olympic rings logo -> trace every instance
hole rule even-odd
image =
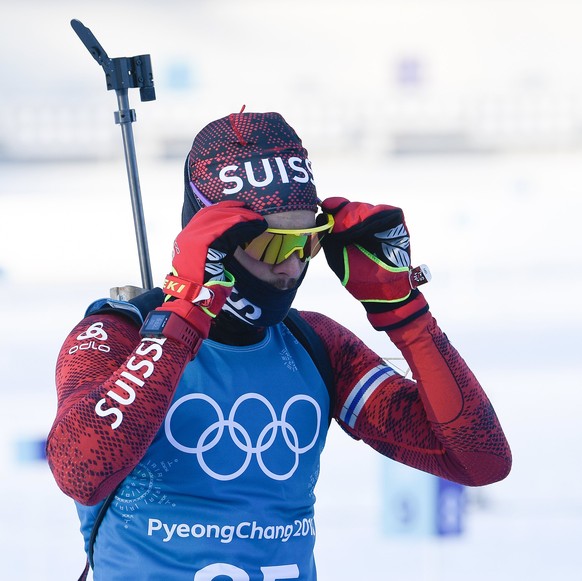
[[[244,394],[236,400],[227,418],[215,400],[206,394],[194,393],[179,398],[171,407],[165,419],[165,434],[171,444],[182,452],[195,455],[202,470],[216,480],[227,481],[235,479],[243,474],[249,466],[254,455],[258,464],[264,474],[271,479],[281,481],[289,479],[298,468],[300,456],[312,449],[317,440],[321,424],[321,409],[317,402],[310,396],[299,394],[292,397],[285,403],[279,420],[273,405],[263,396],[256,393]],[[205,402],[213,409],[217,419],[201,433],[195,446],[186,446],[177,440],[172,431],[172,418],[180,406],[191,400],[199,400]],[[245,453],[242,463],[238,469],[223,475],[209,467],[203,455],[218,446],[227,430],[230,439],[238,449]],[[246,428],[236,420],[236,415],[242,403],[248,400],[256,400],[264,405],[271,417],[271,421],[264,426],[254,442]],[[309,443],[302,445],[296,429],[287,419],[292,406],[300,402],[305,402],[313,407],[316,417],[316,424],[313,437]],[[280,474],[271,470],[266,466],[263,456],[273,445],[279,433],[280,428],[284,443],[293,455],[293,464],[287,472]]]

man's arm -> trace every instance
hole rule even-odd
[[[389,337],[401,351],[411,368],[414,380],[404,379],[347,329],[328,318],[316,313],[301,312],[302,316],[310,323],[323,340],[330,357],[336,383],[335,419],[352,437],[362,440],[385,456],[413,467],[467,485],[486,485],[502,479],[509,473],[511,465],[510,449],[496,415],[485,393],[476,378],[429,313],[424,314],[400,329],[389,332]]]
[[[123,315],[111,314],[98,314],[87,317],[74,328],[64,343],[57,360],[56,377],[58,404],[57,415],[47,440],[47,459],[59,487],[68,495],[83,504],[92,505],[106,497],[129,473],[140,460],[160,427],[184,367],[191,359],[191,348],[177,340],[140,338],[138,326]]]
[[[86,317],[69,335],[59,354],[56,377],[58,400],[57,416],[48,438],[47,456],[57,482],[64,492],[83,504],[95,504],[107,496],[127,476],[147,450],[161,425],[185,366],[194,358],[203,340],[208,337],[211,321],[221,310],[232,288],[232,277],[224,271],[221,260],[240,245],[264,231],[266,223],[259,215],[246,209],[238,202],[222,202],[197,213],[175,239],[171,273],[164,282],[165,302],[149,314],[142,327],[122,314],[104,312]]]
[[[487,484],[506,477],[512,464],[509,447],[489,401],[474,375],[437,325],[429,310],[429,305],[417,286],[427,281],[418,279],[412,266],[409,235],[402,210],[392,206],[351,202],[343,198],[328,198],[322,204],[324,211],[332,214],[335,220],[334,230],[321,241],[328,264],[346,289],[365,308],[368,320],[377,331],[386,332],[402,353],[412,371],[414,381],[406,381],[387,366],[372,357],[366,347],[347,337],[344,344],[329,342],[341,356],[337,364],[339,401],[338,417],[349,432],[365,441],[383,454],[420,469],[469,485]],[[365,362],[355,368],[343,359],[342,350]]]

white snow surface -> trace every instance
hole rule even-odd
[[[333,426],[323,455],[321,476],[317,489],[317,558],[321,580],[460,581],[579,579],[582,563],[579,542],[582,532],[581,468],[578,450],[582,435],[579,412],[582,401],[580,345],[582,265],[579,222],[582,179],[580,152],[549,155],[412,157],[369,160],[355,158],[314,162],[320,196],[342,195],[357,200],[388,203],[404,208],[412,238],[413,262],[429,264],[434,278],[424,290],[436,318],[482,382],[502,422],[514,454],[513,473],[502,483],[468,491],[469,505],[464,535],[453,538],[391,538],[382,533],[383,459]],[[0,346],[2,417],[0,424],[0,558],[4,580],[48,580],[75,579],[85,563],[74,505],[57,489],[46,463],[17,461],[18,442],[45,438],[55,412],[54,363],[60,344],[92,299],[107,296],[109,287],[140,282],[128,189],[122,162],[3,166],[0,175],[0,292],[2,307]],[[180,160],[162,162],[146,159],[141,165],[142,188],[155,283],[159,284],[169,267],[171,243],[179,227],[182,184]],[[347,294],[327,268],[323,254],[315,259],[295,302],[297,307],[322,311],[351,328],[381,355],[398,356],[386,337],[370,328],[360,305]]]

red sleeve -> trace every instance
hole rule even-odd
[[[190,361],[191,353],[186,345],[171,339],[141,339],[138,327],[126,317],[114,314],[89,315],[74,328],[64,343],[57,360],[56,379],[58,402],[57,415],[47,440],[47,456],[50,467],[59,486],[66,494],[83,504],[92,505],[105,498],[131,471],[144,454],[161,425],[185,365]]]
[[[385,456],[413,467],[462,484],[475,486],[489,484],[505,478],[511,468],[511,453],[500,424],[491,404],[475,376],[438,326],[431,314],[427,313],[400,329],[389,332],[389,337],[399,349],[412,370],[413,380],[407,380],[395,372],[376,354],[348,330],[332,320],[317,313],[301,312],[302,316],[309,322],[323,340],[329,354],[334,374],[336,393],[333,415],[345,430],[357,439],[361,439]]]

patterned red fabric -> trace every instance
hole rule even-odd
[[[339,418],[353,389],[368,372],[383,364],[383,360],[343,326],[318,313],[301,312],[323,341],[329,354],[334,374],[336,391],[333,415],[346,431],[388,457],[416,468],[467,485],[485,485],[504,478],[510,470],[511,458],[509,447],[491,404],[473,374],[428,313],[389,335],[411,366],[414,382],[397,375],[387,376],[366,402],[352,428]],[[188,347],[174,340],[141,340],[137,327],[126,318],[114,314],[91,315],[76,326],[64,343],[58,358],[56,374],[58,413],[48,438],[47,457],[57,483],[66,494],[83,504],[95,504],[106,497],[129,473],[144,454],[162,423],[184,368],[192,356]],[[92,325],[105,334],[106,340],[79,341]],[[145,379],[132,400],[124,386]]]
[[[390,338],[400,350],[412,370],[414,381],[395,375],[388,377],[367,401],[353,429],[339,419],[341,410],[354,387],[363,376],[384,361],[349,331],[334,321],[318,313],[303,312],[302,316],[309,322],[323,340],[329,353],[335,377],[337,394],[334,416],[346,431],[388,457],[416,468],[465,485],[485,485],[502,479],[510,472],[511,452],[492,406],[476,378],[429,313],[425,314],[402,328],[389,332]]]
[[[317,196],[307,151],[296,133],[279,113],[264,113],[239,113],[213,121],[201,130],[195,138],[187,162],[187,176],[204,197],[207,203],[216,203],[222,200],[236,200],[244,202],[250,209],[263,215],[279,212],[304,209],[316,212]],[[198,205],[190,188],[186,187],[185,209],[189,208],[183,215],[184,226],[190,218]]]
[[[47,457],[57,483],[65,493],[83,504],[95,504],[106,497],[132,470],[145,452],[161,425],[182,372],[191,355],[187,346],[177,341],[167,339],[162,346],[139,337],[139,329],[125,317],[101,314],[87,317],[73,329],[62,347],[57,360],[56,379],[58,402],[58,413],[48,438]],[[153,369],[152,373],[138,390],[134,401],[126,405],[121,404],[110,396],[111,391],[123,400],[130,400],[127,390],[116,384],[117,379],[132,388],[131,376],[141,381]],[[94,323],[101,324],[107,340],[79,342],[78,337]],[[112,430],[112,424],[120,417],[113,413],[100,417],[96,412],[96,405],[103,413],[110,409],[119,410],[123,417],[119,426]]]

